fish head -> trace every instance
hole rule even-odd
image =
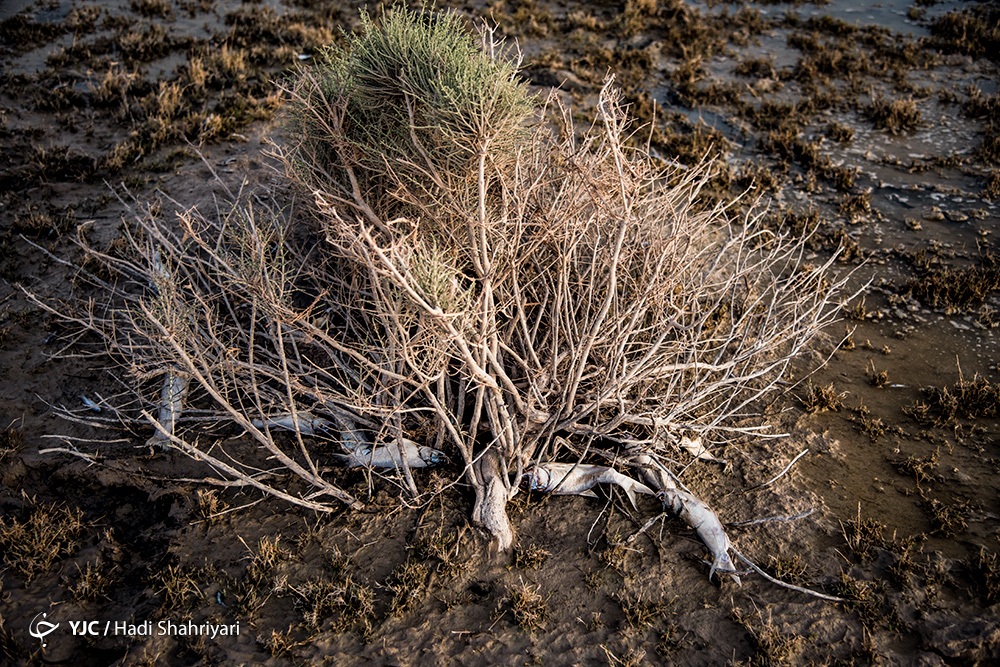
[[[447,457],[443,452],[427,446],[420,446],[418,449],[419,458],[427,465],[437,465],[447,461]]]
[[[545,468],[539,467],[534,467],[527,472],[522,476],[527,482],[530,490],[535,491],[543,491],[547,489],[549,485],[551,477],[550,473]]]

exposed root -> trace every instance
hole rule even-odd
[[[494,538],[499,552],[505,552],[512,548],[514,540],[513,530],[506,512],[506,505],[511,493],[511,485],[501,471],[497,455],[492,451],[488,451],[473,465],[474,484],[476,496],[472,514],[473,523],[483,528]]]

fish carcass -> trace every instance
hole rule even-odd
[[[635,457],[633,461],[642,472],[648,483],[658,489],[657,495],[661,498],[665,507],[678,516],[694,529],[713,557],[709,575],[710,579],[717,572],[729,574],[737,584],[741,583],[734,564],[729,555],[731,543],[717,514],[704,502],[689,492],[678,487],[676,483],[660,464],[647,455],[643,454]]]
[[[635,492],[651,495],[655,495],[654,491],[645,485],[625,475],[610,467],[585,464],[576,464],[549,462],[536,465],[523,476],[528,479],[531,490],[559,494],[597,497],[592,488],[598,484],[613,484],[622,488],[633,507],[637,509]]]

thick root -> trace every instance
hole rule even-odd
[[[483,528],[495,539],[500,552],[508,551],[512,547],[514,539],[513,530],[506,512],[510,483],[501,472],[496,453],[488,452],[474,466],[476,497],[472,515],[473,523]]]

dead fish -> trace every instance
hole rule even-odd
[[[741,584],[740,578],[736,574],[736,568],[729,555],[731,543],[717,515],[708,505],[692,494],[680,489],[666,489],[660,495],[664,505],[692,527],[709,550],[714,559],[710,567],[709,580],[717,571],[729,574],[737,584]]]
[[[251,422],[257,429],[273,428],[291,431],[297,431],[304,435],[316,435],[333,427],[334,423],[315,415],[307,410],[299,410],[294,416],[290,413],[281,414],[263,419],[255,419]]]
[[[92,411],[97,413],[101,412],[102,408],[95,402],[85,395],[81,395],[80,398],[85,407]]]
[[[529,481],[531,490],[558,494],[581,495],[589,497],[598,497],[592,489],[595,485],[603,483],[618,485],[623,489],[633,507],[637,509],[635,493],[637,492],[649,495],[655,495],[653,491],[643,484],[625,475],[610,467],[592,465],[549,462],[536,466],[524,475]]]
[[[169,435],[173,435],[183,409],[183,402],[188,390],[189,382],[188,378],[181,377],[172,373],[167,373],[161,392],[161,400],[158,412],[158,421],[165,433],[157,429],[153,436],[147,440],[146,445],[165,448],[170,440]]]
[[[661,490],[656,495],[661,498],[665,507],[678,516],[694,530],[713,556],[713,560],[709,574],[710,580],[716,571],[729,574],[738,585],[742,584],[729,554],[731,543],[718,516],[708,505],[686,490],[680,489],[671,477],[648,455],[641,455],[632,459],[642,470],[648,482]]]
[[[336,458],[351,468],[358,467],[369,467],[393,469],[402,467],[399,449],[395,442],[373,446],[369,445],[360,446],[344,454],[333,454]],[[403,438],[403,449],[407,465],[411,468],[422,468],[436,465],[445,461],[447,457],[441,451],[425,446],[421,446],[411,440]]]
[[[714,456],[704,445],[701,438],[698,436],[691,437],[687,435],[683,435],[678,444],[680,448],[688,452],[693,457],[700,460],[711,461],[726,465],[728,464],[726,460]]]

